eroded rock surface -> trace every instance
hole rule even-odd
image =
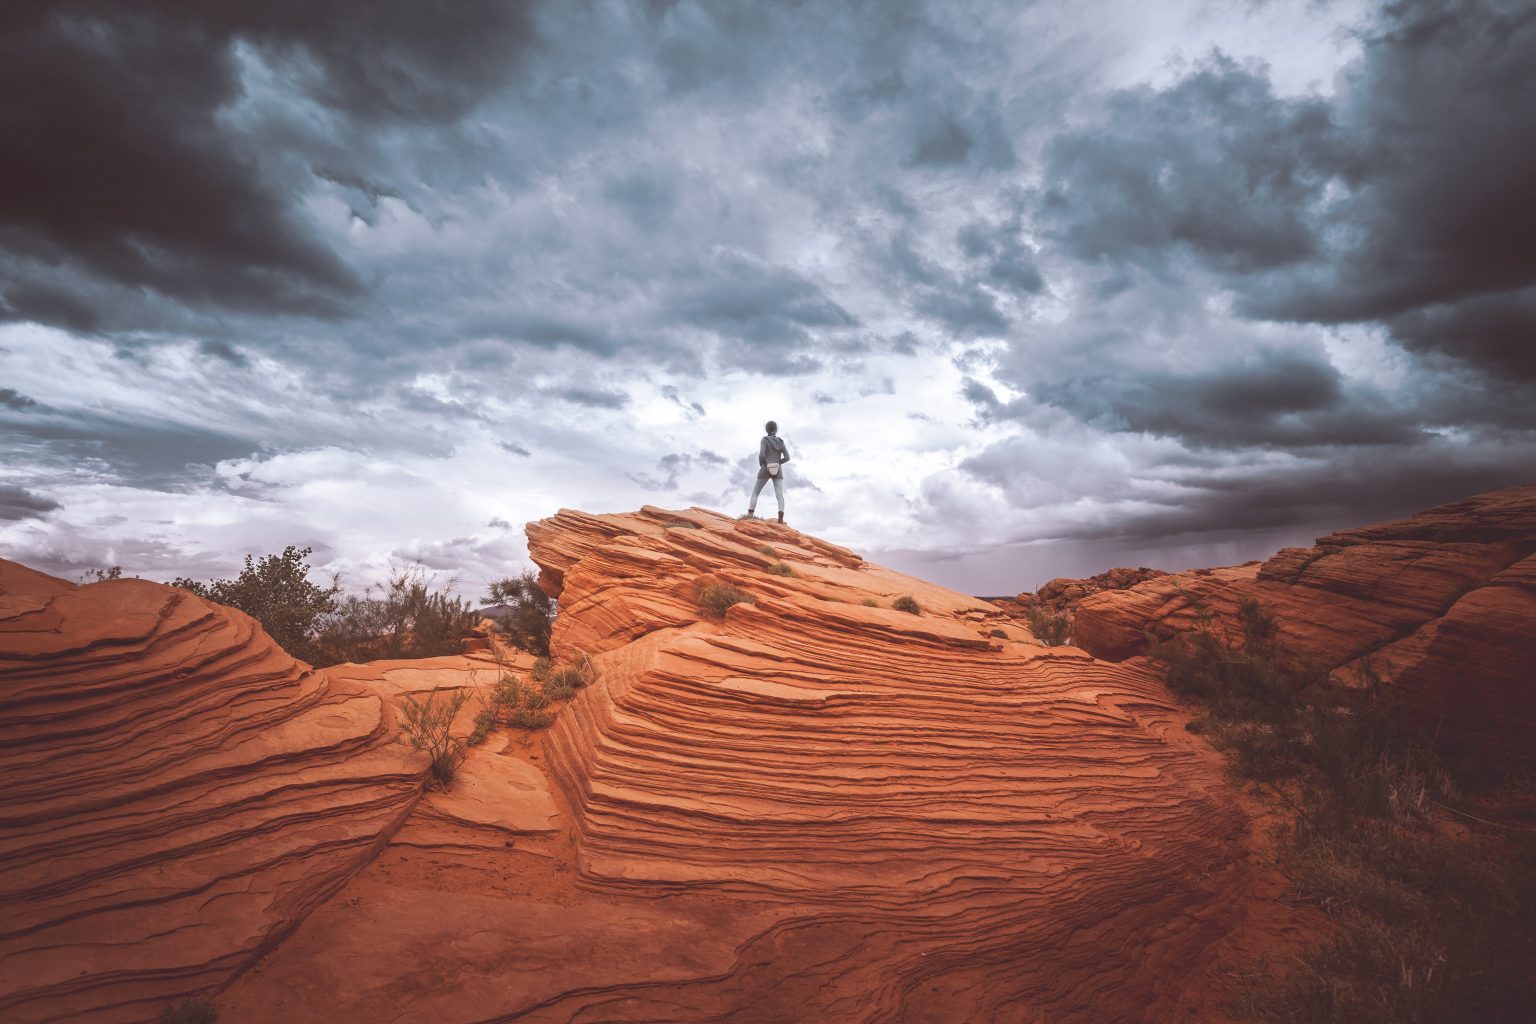
[[[1173,728],[1166,692],[1151,674],[1095,660],[1072,648],[1045,649],[986,603],[864,563],[858,556],[771,523],[648,509],[619,517],[566,512],[528,527],[531,553],[561,605],[553,642],[557,654],[594,656],[600,680],[561,715],[545,745],[555,781],[574,817],[573,840],[581,877],[613,893],[716,893],[773,915],[774,926],[745,939],[723,975],[676,980],[614,976],[598,994],[575,989],[546,999],[527,1019],[931,1020],[1136,1019],[1175,998],[1209,943],[1230,924],[1243,819],[1222,795],[1218,765]],[[715,622],[701,616],[695,588],[710,582],[735,585],[753,596]],[[916,598],[920,616],[889,608],[900,594]]]
[[[421,766],[391,742],[381,699],[367,688],[339,682],[288,657],[247,615],[141,579],[76,586],[0,560],[0,905],[0,1019],[7,1021],[145,1021],[178,996],[215,990],[259,957],[373,857],[380,843],[405,819],[420,792]]]
[[[1501,758],[1530,759],[1536,730],[1536,483],[1493,492],[1438,507],[1401,520],[1329,534],[1310,548],[1286,548],[1262,564],[1181,573],[1085,598],[1077,609],[1074,640],[1097,657],[1118,661],[1145,652],[1147,635],[1166,640],[1208,623],[1235,636],[1237,609],[1242,600],[1255,599],[1277,617],[1281,642],[1295,654],[1316,659],[1347,684],[1371,671],[1402,691],[1406,708],[1448,744]]]

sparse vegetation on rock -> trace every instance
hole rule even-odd
[[[719,619],[723,618],[728,608],[738,603],[754,603],[753,598],[747,593],[734,585],[723,583],[703,583],[697,589],[697,601],[701,609],[711,617]]]
[[[767,569],[769,573],[777,576],[790,577],[794,575],[793,569],[787,562],[779,561]]]
[[[422,701],[406,695],[401,702],[400,711],[405,738],[414,750],[428,752],[431,776],[441,786],[446,787],[453,779],[465,755],[466,741],[452,736],[451,730],[455,718],[471,695],[462,689],[445,695],[435,688]],[[445,697],[440,703],[438,696]]]
[[[1053,612],[1038,602],[1031,600],[1026,613],[1026,620],[1033,635],[1046,646],[1059,646],[1066,643],[1070,634],[1070,624],[1065,614]]]
[[[1234,775],[1260,783],[1290,817],[1279,833],[1282,867],[1292,880],[1291,898],[1312,903],[1326,913],[1338,929],[1290,965],[1268,965],[1243,989],[1241,1012],[1265,1021],[1480,1021],[1518,1019],[1536,997],[1528,959],[1536,948],[1536,835],[1492,826],[1457,838],[1446,824],[1476,825],[1480,816],[1468,811],[1454,763],[1442,760],[1429,737],[1406,726],[1390,686],[1366,664],[1349,688],[1332,684],[1324,671],[1280,650],[1274,618],[1250,598],[1239,605],[1240,641],[1205,629],[1153,647],[1151,656],[1165,664],[1169,689],[1202,710],[1191,726],[1226,754]]]
[[[386,587],[369,589],[363,596],[348,596],[320,624],[314,643],[324,664],[392,659],[432,657],[462,652],[464,635],[478,623],[479,615],[470,603],[451,594],[452,581],[445,590],[433,591],[433,581],[420,566],[394,570]]]
[[[917,615],[921,614],[921,608],[917,601],[911,595],[902,595],[893,600],[891,607],[895,610]]]

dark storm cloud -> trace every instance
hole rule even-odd
[[[206,468],[223,460],[250,455],[260,447],[255,440],[215,429],[89,412],[65,413],[46,411],[37,416],[0,415],[0,446],[17,458],[48,467],[79,469],[104,479],[127,481],[147,489],[174,491],[193,486],[206,479]]]
[[[1101,122],[1056,136],[1045,149],[1044,166],[1047,184],[1039,199],[1040,222],[1066,250],[1082,260],[1139,261],[1160,266],[1181,246],[1236,272],[1287,264],[1313,253],[1315,242],[1307,208],[1329,177],[1320,167],[1336,144],[1328,106],[1320,100],[1284,100],[1275,96],[1265,71],[1217,54],[1198,70],[1164,91],[1143,87],[1118,93],[1109,98]]]
[[[624,408],[630,401],[629,395],[621,391],[596,388],[573,386],[549,389],[543,393],[550,397],[573,404],[590,408],[615,410]]]
[[[1100,121],[1056,137],[1045,149],[1046,182],[1036,204],[1041,222],[1065,251],[1082,260],[1138,263],[1158,273],[1173,273],[1180,253],[1226,276],[1243,316],[1304,322],[1380,321],[1411,352],[1440,351],[1494,373],[1536,377],[1530,350],[1536,322],[1527,290],[1536,285],[1536,208],[1529,186],[1536,177],[1536,132],[1513,128],[1536,122],[1536,9],[1515,0],[1444,0],[1385,6],[1363,34],[1363,55],[1340,75],[1332,99],[1277,97],[1262,65],[1244,65],[1219,54],[1168,89],[1131,89],[1110,97]]]
[[[512,442],[504,441],[498,441],[498,446],[509,453],[523,457],[531,457],[531,452],[523,446]]]
[[[19,411],[38,407],[38,402],[10,388],[0,388],[0,406]]]
[[[1536,88],[1536,8],[1520,0],[1443,0],[1386,5],[1380,23],[1367,33],[1363,58],[1343,74],[1332,118],[1351,139],[1347,150],[1325,165],[1343,186],[1343,196],[1320,207],[1319,235],[1333,234],[1325,262],[1303,266],[1249,296],[1248,307],[1253,313],[1311,321],[1375,319],[1517,291],[1536,283],[1536,203],[1530,194],[1536,168]],[[1432,344],[1474,362],[1486,351],[1452,331]],[[1348,228],[1329,233],[1329,223]],[[1492,369],[1504,354],[1495,350]],[[1432,343],[1418,334],[1416,345]]]
[[[249,366],[249,360],[233,346],[225,342],[217,340],[205,340],[199,343],[198,349],[201,354],[223,361],[237,367],[245,367]]]
[[[766,264],[743,253],[721,250],[693,269],[698,274],[677,287],[662,314],[668,318],[723,336],[760,344],[776,342],[799,345],[810,341],[812,329],[833,330],[858,326],[858,320],[833,300],[818,285],[789,268]]]
[[[46,2],[9,3],[0,23],[0,249],[36,267],[64,267],[191,305],[334,316],[341,314],[366,286],[311,229],[295,205],[304,170],[254,127],[225,115],[243,97],[238,46],[252,46],[286,69],[307,95],[345,119],[418,121],[461,115],[512,69],[530,31],[520,5],[472,5],[447,18],[431,6],[356,2],[309,4]],[[94,329],[111,310],[82,306],[35,283],[5,288],[8,315],[83,330]]]
[[[1345,457],[1283,469],[1233,469],[1207,475],[1190,474],[1183,482],[1190,492],[1159,509],[1120,514],[1112,525],[1067,528],[1063,535],[1078,539],[1134,538],[1151,539],[1234,529],[1255,530],[1301,523],[1360,525],[1398,516],[1523,481],[1510,473],[1511,456],[1530,455],[1531,448],[1513,452],[1494,446],[1468,451],[1447,446],[1354,453]]]
[[[912,311],[940,326],[952,336],[963,339],[975,337],[999,337],[1008,334],[1010,322],[998,307],[996,298],[977,281],[956,273],[938,261],[919,252],[910,232],[902,232],[871,254],[890,275],[891,284],[899,288]]]
[[[1409,443],[1422,435],[1400,411],[1357,391],[1348,392],[1338,371],[1326,361],[1296,352],[1260,351],[1244,362],[1220,366],[1198,373],[1175,374],[1163,372],[1078,377],[1058,382],[1040,397],[1096,426],[1176,438],[1193,447],[1232,449],[1254,447],[1303,448],[1318,445],[1372,445]]]
[[[0,484],[0,521],[19,521],[24,519],[39,518],[62,507],[58,502],[32,493],[23,488],[14,485]]]

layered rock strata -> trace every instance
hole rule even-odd
[[[1529,761],[1536,732],[1536,483],[1453,502],[1400,520],[1334,533],[1319,539],[1312,548],[1286,548],[1262,564],[1181,573],[1083,599],[1076,612],[1074,641],[1098,658],[1119,661],[1145,652],[1149,639],[1170,639],[1198,628],[1213,628],[1238,638],[1237,611],[1243,600],[1255,600],[1277,618],[1281,643],[1296,656],[1310,658],[1333,672],[1335,680],[1347,686],[1373,676],[1398,689],[1406,709],[1443,743],[1470,753]]]
[[[1152,674],[1095,660],[1072,648],[1044,649],[991,605],[870,565],[854,554],[771,523],[649,509],[633,515],[595,516],[568,511],[528,527],[530,551],[561,606],[553,641],[557,656],[593,656],[600,680],[562,713],[545,745],[555,783],[573,815],[576,864],[588,883],[618,894],[712,893],[773,914],[774,925],[745,940],[725,973],[685,980],[613,977],[599,991],[571,990],[497,1019],[936,1020],[1140,1019],[1170,1004],[1209,944],[1230,925],[1240,882],[1242,818],[1222,794],[1218,765],[1177,728],[1167,695]],[[700,612],[701,584],[729,584],[752,596],[713,621]],[[920,615],[889,607],[902,594],[916,598]]]
[[[76,586],[0,560],[0,904],[0,1018],[8,1022],[149,1020],[168,1000],[214,991],[268,950],[362,866],[409,813],[420,792],[421,764],[391,742],[381,698],[365,687],[337,682],[286,655],[247,615],[141,579]]]

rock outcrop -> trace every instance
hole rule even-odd
[[[1032,605],[1049,614],[1066,616],[1070,620],[1081,602],[1093,594],[1109,590],[1125,590],[1151,580],[1169,576],[1166,571],[1143,567],[1133,568],[1120,567],[1086,578],[1057,578],[1049,581],[1032,594],[1022,592],[1012,601],[1016,606],[1026,610]]]
[[[337,682],[286,655],[247,615],[141,579],[75,585],[0,560],[0,904],[0,1018],[8,1022],[148,1020],[169,1000],[219,988],[268,950],[369,860],[409,813],[420,792],[421,766],[392,743],[381,699],[367,688]]]
[[[560,716],[546,746],[554,779],[572,814],[577,867],[592,884],[617,892],[712,892],[766,915],[771,924],[741,941],[730,969],[711,977],[612,978],[599,991],[573,990],[547,997],[535,1019],[928,1020],[1135,1019],[1171,1002],[1239,902],[1241,817],[1222,793],[1218,765],[1176,727],[1168,698],[1153,674],[1096,661],[1071,648],[1042,648],[988,604],[864,563],[857,555],[771,523],[650,510],[612,517],[567,512],[527,527],[531,553],[561,605],[553,639],[556,655],[592,655],[600,680]],[[710,621],[696,599],[700,584],[729,584],[752,596]],[[915,597],[922,614],[891,610],[900,595]]]
[[[1181,573],[1083,599],[1076,613],[1074,641],[1098,658],[1120,661],[1145,652],[1147,635],[1165,640],[1206,625],[1238,636],[1234,623],[1240,602],[1254,599],[1277,618],[1281,643],[1293,653],[1317,660],[1345,685],[1372,673],[1403,693],[1404,707],[1445,744],[1473,754],[1529,760],[1536,728],[1536,483],[1445,504],[1405,519],[1329,534],[1310,548],[1286,548],[1262,564]]]
[[[1248,821],[1224,783],[1220,759],[1188,732],[1154,671],[1040,643],[993,605],[868,564],[854,553],[773,523],[649,509],[610,517],[568,512],[529,526],[530,549],[560,607],[553,640],[556,658],[590,657],[597,674],[542,733],[503,728],[473,750],[449,790],[420,793],[425,758],[394,742],[393,704],[440,688],[482,690],[503,671],[528,672],[533,660],[502,653],[312,670],[281,653],[246,616],[157,584],[123,580],[80,587],[0,564],[0,699],[3,703],[0,883],[9,913],[0,943],[0,1017],[9,1020],[145,1021],[181,993],[215,994],[224,1024],[366,1020],[636,1021],[1203,1020],[1222,945],[1245,933],[1255,885],[1269,878],[1247,853]],[[751,598],[709,616],[697,599],[701,583],[736,587]],[[910,596],[917,614],[891,607]]]

